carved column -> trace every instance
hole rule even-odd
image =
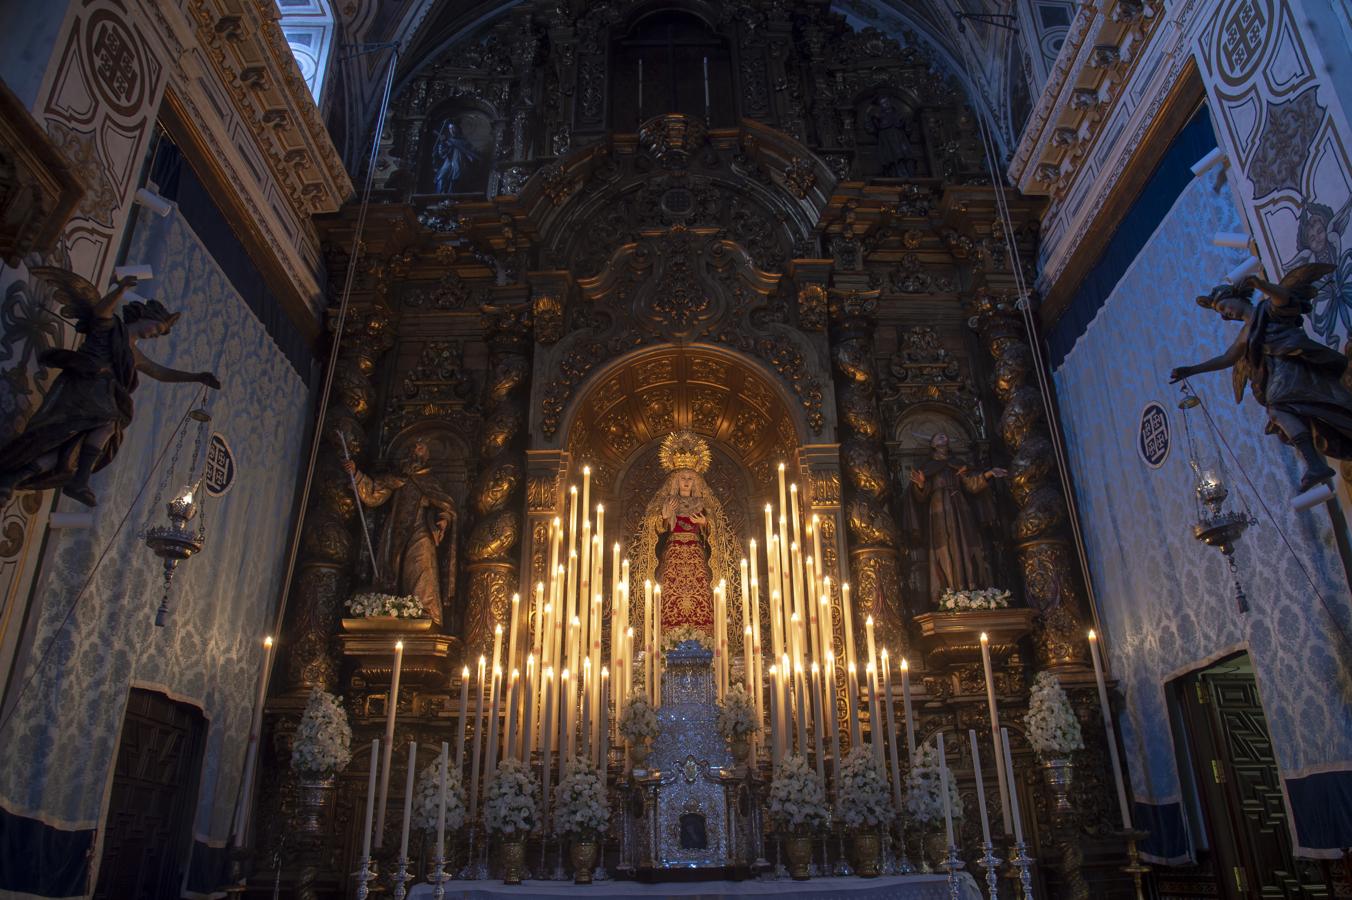
[[[877,291],[844,291],[835,293],[831,307],[832,331],[832,359],[835,370],[839,419],[840,456],[845,478],[844,507],[848,538],[855,629],[861,632],[866,616],[873,615],[881,643],[897,650],[908,646],[900,605],[900,571],[898,555],[898,531],[889,507],[890,479],[884,456],[881,420],[876,397],[877,385],[872,334]]]
[[[367,454],[366,424],[372,415],[377,394],[371,380],[378,358],[394,344],[389,321],[380,311],[364,314],[351,312],[346,320],[326,421],[325,442],[320,451],[306,515],[285,630],[290,646],[287,671],[289,691],[302,695],[317,687],[332,692],[337,684],[337,656],[334,643],[343,605],[349,595],[352,569],[360,539],[354,526],[357,510],[347,474],[343,471],[337,433],[345,434],[351,456],[361,465]]]
[[[1057,464],[1042,397],[1037,385],[1033,350],[1014,298],[980,290],[973,301],[975,327],[994,364],[993,389],[1002,407],[997,430],[1011,453],[1009,484],[1018,511],[1011,526],[1027,603],[1038,613],[1035,640],[1040,667],[1082,667],[1086,665],[1081,586],[1076,571],[1075,550],[1066,535],[1068,509],[1057,475]]]
[[[526,432],[526,405],[530,373],[531,319],[528,305],[486,310],[484,324],[490,356],[486,387],[485,419],[480,448],[482,468],[471,492],[471,504],[476,520],[467,546],[468,598],[464,613],[463,636],[467,657],[492,641],[494,623],[505,620],[512,593],[518,590],[518,553],[523,529],[521,492],[526,466],[523,443]]]

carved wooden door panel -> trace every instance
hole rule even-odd
[[[93,896],[99,900],[137,900],[179,896],[188,858],[205,726],[200,711],[154,692],[136,689],[131,692],[119,745],[96,888]]]
[[[1243,898],[1298,898],[1330,896],[1317,865],[1294,859],[1287,816],[1278,771],[1255,679],[1250,672],[1209,671],[1193,676],[1186,719],[1196,756],[1194,763],[1216,856],[1218,880],[1227,896]]]

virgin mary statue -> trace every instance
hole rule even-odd
[[[663,440],[658,460],[669,475],[645,508],[638,559],[640,572],[654,572],[654,580],[661,586],[660,633],[663,647],[680,640],[695,639],[711,648],[714,622],[713,585],[726,578],[727,564],[736,552],[722,505],[710,490],[703,476],[713,459],[706,441],[689,431],[672,434]],[[734,584],[724,583],[729,595],[729,609],[735,609]]]

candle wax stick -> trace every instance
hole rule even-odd
[[[976,729],[969,729],[969,739],[972,757],[979,811],[981,821],[984,846],[992,844],[980,759]]]
[[[543,805],[542,814],[542,823],[543,833],[548,834],[548,815],[550,795],[549,787],[554,736],[554,713],[555,705],[554,676],[552,668],[544,669],[544,709],[541,736],[541,768]]]
[[[383,838],[392,755],[394,729],[397,712],[398,696],[403,654],[403,641],[396,641],[390,691],[387,702],[384,744],[376,824],[375,845],[377,849],[383,848]]]
[[[376,794],[377,777],[379,766],[380,740],[375,738],[371,743],[370,756],[370,765],[368,779],[366,812],[363,833],[363,846],[362,855],[363,859],[369,859],[371,852]]]
[[[469,670],[466,665],[462,670],[456,745],[455,768],[459,776],[463,779],[464,748],[466,732],[468,705]]]
[[[902,794],[901,790],[902,774],[899,764],[897,741],[898,735],[895,722],[895,716],[889,657],[885,646],[881,651],[880,660],[883,669],[884,697],[886,716],[886,731],[888,751],[888,761],[890,765],[894,805],[898,811],[902,808]]]
[[[414,787],[417,771],[417,763],[416,758],[417,742],[410,742],[406,779],[406,787],[404,799],[399,857],[403,859],[408,857],[408,841],[410,829]]]
[[[1132,830],[1132,820],[1124,778],[1123,770],[1119,756],[1113,718],[1096,633],[1090,629],[1088,636],[1107,742],[1117,795],[1123,830],[1128,831]]]
[[[477,678],[477,695],[475,715],[475,727],[471,757],[471,787],[469,795],[471,824],[476,820],[478,807],[482,755],[484,743],[483,737],[487,727],[485,716],[486,678],[486,657],[481,654],[478,661]]]
[[[261,731],[262,719],[270,673],[273,644],[273,638],[269,636],[264,639],[264,656],[260,672],[258,690],[253,710],[236,814],[235,846],[240,849],[245,845],[251,808],[252,788]]]
[[[810,670],[810,692],[809,705],[811,709],[814,724],[813,735],[813,748],[815,753],[816,769],[818,777],[825,785],[824,748],[822,720],[824,713],[822,702],[820,668],[817,662],[812,662]]]
[[[903,712],[905,720],[905,728],[908,756],[908,763],[914,759],[916,749],[915,742],[914,721],[912,711],[912,704],[908,662],[904,657],[900,665],[902,682],[903,704]]]
[[[947,846],[951,848],[956,846],[954,836],[952,817],[951,800],[948,787],[949,774],[946,759],[946,752],[944,735],[941,730],[936,737],[937,743],[938,761],[940,769],[940,783],[944,812],[946,830]]]
[[[999,733],[1000,727],[992,669],[991,656],[988,635],[981,631],[979,638],[987,696],[988,710],[991,724],[992,743],[997,756],[1000,750],[1000,742]],[[1011,787],[1007,782],[1003,768],[997,767],[998,777],[997,781],[1001,797],[1003,834],[1008,835],[1011,831],[1011,815],[1009,794]]]
[[[859,701],[858,696],[857,669],[854,663],[850,662],[846,667],[847,702],[849,707],[849,720],[851,748],[861,746],[862,742],[861,730],[859,721],[858,706]]]
[[[439,778],[437,823],[436,830],[436,858],[445,859],[445,818],[447,794],[448,744],[442,741],[438,770]]]

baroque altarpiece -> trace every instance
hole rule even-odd
[[[1034,777],[1016,786],[1038,828],[1031,848],[1056,896],[1086,896],[1091,884],[1120,878],[1106,752],[1084,635],[1090,617],[1036,365],[1038,340],[1018,299],[1017,261],[1030,268],[1037,255],[1037,204],[1012,194],[1002,215],[984,133],[956,78],[918,42],[853,29],[824,3],[692,0],[675,11],[627,1],[574,5],[528,0],[488,28],[458,38],[399,78],[385,125],[285,627],[289,644],[273,688],[259,818],[263,860],[287,841],[285,880],[310,896],[351,890],[338,874],[356,869],[366,762],[358,753],[324,817],[290,831],[298,800],[286,764],[290,733],[311,687],[343,694],[353,714],[356,748],[381,732],[392,669],[387,650],[342,625],[347,598],[377,578],[360,527],[378,537],[396,503],[357,507],[343,455],[371,485],[415,459],[447,509],[435,627],[406,637],[396,745],[449,739],[463,666],[483,652],[509,613],[510,595],[546,578],[549,527],[584,463],[617,541],[636,540],[644,509],[664,475],[657,458],[662,437],[686,429],[706,438],[713,454],[706,477],[740,543],[753,534],[782,462],[820,523],[824,562],[835,583],[850,582],[855,628],[872,615],[882,642],[912,663],[920,739],[940,728],[990,734],[976,633],[949,630],[934,617],[942,577],[914,472],[934,482],[936,434],[968,471],[1004,470],[972,503],[966,536],[990,585],[1013,591],[1013,614],[989,623],[1001,717],[1013,730],[1015,756],[1032,766],[1021,724],[1033,673],[1055,669],[1083,722],[1086,748],[1069,815]],[[355,205],[325,224],[334,322],[359,213]],[[974,810],[972,773],[958,768],[963,793]]]

